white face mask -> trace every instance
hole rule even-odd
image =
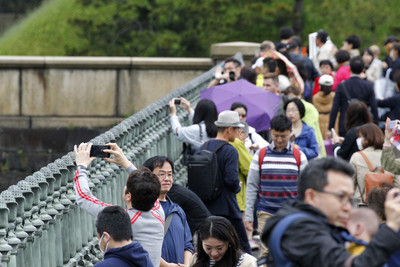
[[[106,247],[104,251],[102,250],[101,243],[104,236],[104,233],[103,233],[99,241],[99,246],[102,253],[105,253],[108,249],[109,242],[106,243]]]
[[[364,149],[363,148],[362,143],[363,139],[364,138],[360,137],[356,139],[357,146],[360,151]]]

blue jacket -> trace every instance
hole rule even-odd
[[[299,146],[301,151],[306,155],[308,161],[318,156],[318,145],[315,134],[314,129],[303,122],[303,126],[301,134],[295,139],[295,143]]]
[[[190,229],[187,222],[185,213],[180,206],[175,203],[167,196],[167,201],[169,205],[169,210],[164,210],[166,221],[169,214],[174,213],[166,235],[165,235],[162,247],[162,257],[166,262],[171,263],[184,263],[184,251],[187,250],[193,252],[194,251],[192,241],[192,237]]]
[[[154,266],[150,260],[149,255],[147,251],[143,249],[139,242],[133,242],[130,244],[122,247],[116,248],[112,248],[107,250],[104,256],[104,260],[94,265],[94,267],[112,267],[116,266],[121,267],[130,267],[134,266],[141,267],[152,267]]]

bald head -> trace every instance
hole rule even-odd
[[[378,232],[379,226],[379,219],[377,214],[372,209],[368,208],[355,208],[351,211],[347,227],[348,231],[355,237],[364,241],[369,242],[373,236]]]

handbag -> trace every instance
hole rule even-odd
[[[364,159],[367,164],[369,168],[370,172],[366,173],[365,178],[365,185],[362,196],[363,197],[365,193],[367,195],[372,188],[378,187],[384,182],[388,182],[392,184],[393,184],[394,176],[390,173],[384,173],[384,169],[382,167],[379,173],[374,172],[374,170],[370,162],[364,152],[360,151],[359,152]],[[367,196],[363,202],[367,203]]]

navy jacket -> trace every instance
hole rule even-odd
[[[381,121],[385,121],[388,116],[391,120],[400,119],[400,93],[396,93],[391,97],[387,99],[381,100],[377,100],[377,103],[378,107],[385,107],[390,108],[390,111],[383,115],[380,119]]]
[[[338,111],[340,111],[339,124],[339,136],[345,136],[346,130],[344,124],[347,109],[349,105],[348,100],[344,91],[345,90],[343,84],[345,84],[347,92],[351,98],[355,98],[360,100],[364,102],[367,106],[371,108],[371,112],[373,116],[374,121],[377,123],[379,119],[378,116],[377,107],[374,90],[372,84],[366,81],[361,79],[357,76],[353,76],[344,82],[338,85],[335,96],[333,102],[332,109],[330,115],[329,125],[328,129],[334,128],[335,122],[337,115]]]
[[[164,211],[166,221],[169,214],[173,213],[173,216],[167,232],[164,238],[162,249],[162,257],[166,262],[171,263],[184,263],[184,251],[187,250],[193,252],[194,251],[192,241],[192,237],[190,229],[187,222],[185,213],[180,206],[175,203],[167,196],[167,200],[169,204],[169,209]]]
[[[212,215],[222,216],[234,218],[241,219],[242,217],[236,198],[236,194],[240,191],[239,179],[238,174],[238,153],[236,149],[229,144],[227,144],[217,151],[218,165],[223,182],[223,189],[219,197],[213,200],[209,201],[204,201],[204,203],[209,210]],[[226,142],[221,140],[210,140],[209,147],[210,150],[214,149],[220,142]]]
[[[296,143],[299,147],[300,145],[300,149],[306,156],[308,161],[318,156],[318,145],[315,134],[314,129],[303,122],[303,126],[302,131],[299,136],[295,139],[295,145]]]
[[[147,251],[143,249],[139,242],[132,242],[131,244],[118,248],[112,248],[107,250],[104,256],[104,260],[94,265],[94,267],[116,267],[114,266],[123,267],[130,267],[134,266],[141,267],[152,267],[154,266],[150,260],[149,255]]]

